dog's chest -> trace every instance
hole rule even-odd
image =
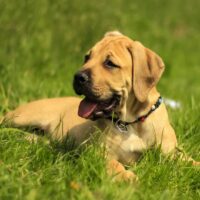
[[[128,131],[124,133],[125,132],[119,132],[115,127],[111,127],[108,134],[107,133],[106,141],[106,145],[108,150],[109,156],[110,156],[118,160],[119,160],[125,164],[125,163],[136,162],[139,157],[144,150],[147,149],[147,145],[143,138],[139,137],[138,134],[134,128],[130,127],[128,127]]]

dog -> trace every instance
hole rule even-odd
[[[73,137],[78,145],[86,141],[91,137],[91,133],[95,131],[95,127],[98,127],[105,135],[104,141],[106,149],[107,170],[109,174],[114,175],[116,179],[123,180],[137,180],[137,176],[131,171],[125,169],[124,165],[129,165],[136,162],[144,151],[153,147],[160,147],[162,153],[166,155],[173,154],[177,151],[177,140],[174,130],[170,124],[166,108],[161,96],[156,87],[164,71],[165,66],[163,61],[159,55],[139,43],[116,31],[106,33],[104,37],[91,48],[86,55],[83,66],[74,76],[73,86],[75,91],[78,95],[85,95],[84,99],[76,97],[68,97],[38,100],[21,106],[10,112],[4,117],[4,121],[9,120],[13,126],[20,127],[37,127],[50,135],[52,139],[63,141],[67,137]]]

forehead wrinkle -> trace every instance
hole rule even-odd
[[[122,42],[121,38],[115,38],[113,39],[108,41],[105,45],[105,46],[114,45],[118,45],[122,46],[122,44],[121,40]],[[102,42],[103,42],[103,41],[102,40]]]
[[[120,55],[120,54],[124,54],[125,50],[125,49],[124,45],[125,46],[121,41],[113,43],[110,43],[114,41],[109,41],[108,43],[102,46],[99,50],[100,52],[106,50],[107,55],[112,57],[116,57]]]
[[[111,55],[112,56],[117,59],[120,57],[126,57],[127,54],[126,47],[123,46],[125,45],[120,45],[120,48],[115,48],[111,49],[110,53]]]
[[[114,58],[114,59],[118,60],[118,56],[117,53],[112,50],[110,50],[109,52],[108,50],[108,55],[110,58]]]
[[[122,36],[114,38],[113,38],[105,38],[98,42],[93,48],[96,48],[94,47],[98,48],[98,46],[101,46],[100,50],[101,48],[101,50],[108,47],[112,42],[112,45],[121,44],[123,43],[119,41],[124,41],[124,39],[127,39]],[[117,42],[118,41],[120,42]]]

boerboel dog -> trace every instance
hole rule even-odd
[[[165,106],[159,93],[156,88],[156,86],[165,68],[162,60],[156,53],[142,45],[139,41],[134,41],[118,32],[110,32],[105,35],[103,39],[90,49],[86,55],[84,64],[80,70],[75,74],[73,84],[75,92],[79,95],[85,95],[84,99],[73,97],[46,99],[35,101],[19,107],[5,116],[4,120],[10,120],[12,124],[18,127],[31,126],[37,127],[50,134],[53,139],[63,140],[67,136],[72,136],[79,145],[89,138],[96,126],[105,133],[104,141],[106,148],[107,169],[109,174],[115,175],[116,179],[134,180],[138,178],[133,172],[126,170],[122,164],[128,164],[136,162],[143,151],[153,147],[159,147],[164,154],[175,153],[177,146],[177,140],[174,130],[170,124]]]

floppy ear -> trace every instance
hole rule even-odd
[[[144,47],[140,42],[134,41],[129,50],[132,56],[133,62],[133,89],[136,97],[140,102],[144,102],[147,98],[150,91],[158,82],[164,70],[164,64],[161,58],[155,53],[149,49]]]

